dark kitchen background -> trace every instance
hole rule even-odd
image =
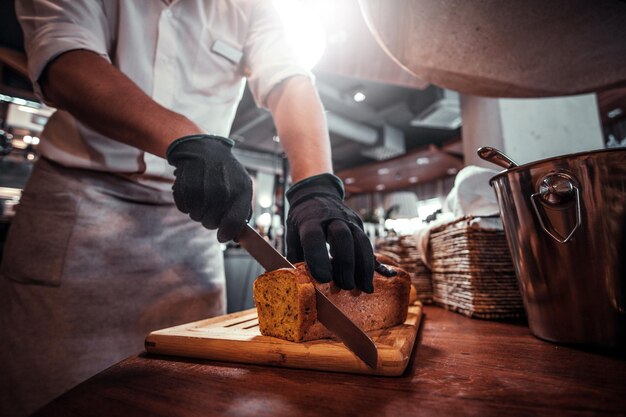
[[[344,180],[348,194],[347,202],[363,216],[372,241],[390,235],[409,234],[440,211],[459,171],[468,164],[468,142],[477,145],[476,124],[465,126],[480,105],[499,101],[461,94],[452,88],[443,88],[417,77],[388,53],[369,28],[357,1],[318,2],[319,19],[306,19],[306,25],[319,25],[308,30],[309,38],[293,35],[303,53],[318,55],[305,57],[317,61],[312,68],[320,96],[327,112],[335,172]],[[31,84],[23,71],[25,63],[22,33],[15,17],[13,1],[2,0],[0,7],[0,251],[33,163],[37,158],[41,131],[54,110],[42,104],[33,92]],[[284,212],[283,195],[287,168],[269,111],[257,108],[247,89],[237,112],[230,136],[236,141],[236,154],[255,179],[255,211],[253,219],[257,226],[278,248],[282,248]],[[602,147],[626,147],[626,89],[622,87],[604,90],[587,98],[593,101]],[[235,245],[225,245],[224,249],[229,290],[228,310],[235,311],[251,306],[251,282],[261,271],[260,266]],[[517,104],[503,100],[500,104],[500,118],[516,118]],[[288,16],[290,23],[296,21],[296,17]],[[456,27],[446,27],[445,31],[454,31]]]

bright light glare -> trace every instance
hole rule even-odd
[[[35,136],[36,137],[32,137],[31,143],[34,145],[38,145],[40,143],[40,139],[39,138]]]
[[[326,40],[324,28],[322,24],[316,2],[311,0],[274,0],[273,3],[282,18],[286,33],[287,38],[297,57],[302,65],[309,69],[313,68],[321,58],[325,48]]]
[[[267,195],[263,195],[259,197],[259,205],[263,208],[267,208],[271,207],[272,203],[272,199],[271,196]]]
[[[258,216],[256,220],[258,226],[266,228],[270,226],[272,219],[272,217],[269,211]]]
[[[362,102],[366,99],[366,95],[362,92],[360,91],[356,91],[353,95],[353,100],[356,102]]]
[[[433,198],[419,201],[418,206],[418,216],[423,219],[430,215],[436,211],[442,208],[442,203],[439,198]]]
[[[384,224],[386,229],[393,230],[399,235],[407,235],[415,233],[418,230],[423,227],[423,222],[419,217],[415,217],[410,219],[405,218],[397,219],[387,219]]]
[[[22,138],[22,139],[24,143],[31,144],[33,140],[33,138],[29,135],[27,135]]]
[[[18,105],[18,110],[29,113],[33,114],[37,114],[39,113],[37,109],[21,105],[19,107]]]
[[[623,112],[623,110],[619,107],[612,110],[607,113],[608,118],[614,118],[622,114]]]

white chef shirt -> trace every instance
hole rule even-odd
[[[223,136],[228,136],[246,79],[258,106],[266,107],[266,99],[272,88],[287,78],[299,74],[311,76],[310,72],[299,63],[285,39],[280,18],[269,0],[24,0],[17,0],[16,10],[24,32],[29,72],[37,94],[43,99],[37,82],[47,64],[61,53],[76,49],[90,50],[102,56],[118,68],[158,103],[187,117],[207,132]],[[173,170],[164,159],[99,134],[81,123],[66,111],[57,111],[49,120],[42,134],[40,149],[44,156],[63,165],[124,174],[140,182],[160,188],[170,188]]]

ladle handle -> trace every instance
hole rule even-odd
[[[503,153],[497,149],[490,147],[480,147],[477,152],[478,156],[482,159],[504,168],[507,169],[513,168],[519,165]]]

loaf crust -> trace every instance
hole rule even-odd
[[[389,266],[389,268],[397,271],[397,275],[390,278],[374,273],[374,292],[369,294],[356,290],[351,291],[341,290],[333,282],[323,284],[316,281],[311,277],[305,264],[301,263],[294,269],[280,269],[266,273],[258,277],[254,284],[254,298],[258,314],[260,331],[264,335],[299,342],[331,337],[332,333],[317,320],[317,315],[314,285],[318,288],[357,325],[366,332],[392,326],[403,323],[406,319],[409,301],[410,285],[410,276],[400,268]]]

